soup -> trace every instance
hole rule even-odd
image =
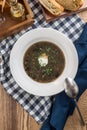
[[[38,82],[51,82],[59,77],[62,73],[64,69],[65,65],[65,58],[63,53],[59,47],[52,43],[45,41],[40,41],[42,42],[38,42],[30,46],[27,50],[24,55],[23,63],[25,71],[29,77],[30,77],[34,80]]]

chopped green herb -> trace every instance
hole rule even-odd
[[[47,74],[45,75],[50,75],[52,71],[52,68],[46,68],[45,73]]]
[[[47,50],[48,53],[51,49],[50,47],[49,47],[45,49]]]

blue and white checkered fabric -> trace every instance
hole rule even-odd
[[[75,41],[80,35],[83,29],[83,27],[85,23],[80,19],[78,15],[74,15],[64,18],[62,18],[58,20],[48,23],[46,22],[42,12],[41,7],[38,2],[38,0],[29,0],[29,3],[32,10],[34,14],[35,21],[33,25],[25,30],[21,31],[21,32],[11,36],[7,38],[0,42],[0,59],[2,60],[0,63],[0,81],[3,87],[4,87],[8,94],[9,94],[16,100],[17,100],[26,111],[30,113],[29,114],[33,116],[38,123],[43,123],[46,119],[48,116],[50,112],[50,110],[52,103],[52,97],[43,97],[35,96],[30,94],[25,91],[19,86],[17,84],[13,78],[10,71],[9,64],[9,58],[11,50],[13,46],[19,37],[25,33],[25,32],[38,27],[50,27],[55,29],[63,33],[69,37],[72,41]]]

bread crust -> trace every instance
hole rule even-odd
[[[39,0],[40,4],[49,11],[49,12],[55,16],[57,16],[61,14],[64,10],[64,8],[58,3],[54,0]]]
[[[56,0],[56,2],[57,2],[64,7],[65,10],[73,11],[77,11],[83,4],[83,0]]]

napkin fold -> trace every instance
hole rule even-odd
[[[69,98],[65,93],[64,91],[60,93],[55,96],[55,100],[53,104],[51,112],[47,120],[46,120],[41,128],[41,130],[63,130],[65,124],[68,116],[72,114],[75,107],[75,103],[74,103],[73,99]],[[78,40],[75,41],[75,45],[78,55],[79,61],[79,65],[77,74],[75,78],[75,80],[79,88],[79,93],[77,97],[77,101],[81,95],[85,90],[86,88],[87,90],[87,22],[84,26],[84,27],[83,31]]]

